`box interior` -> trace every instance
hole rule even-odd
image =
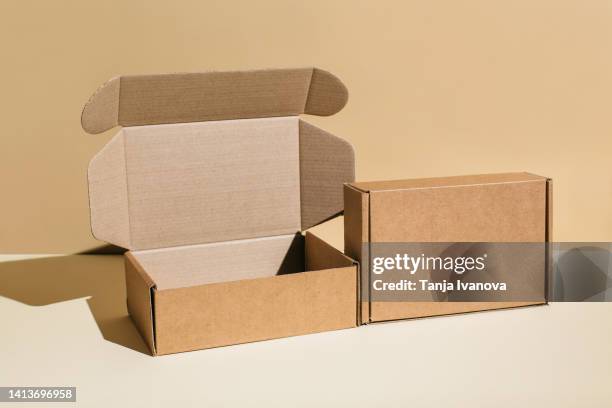
[[[300,234],[292,234],[279,236],[213,243],[149,250],[133,251],[132,254],[155,283],[158,290],[169,289],[215,283],[267,277],[278,275],[297,273],[317,269],[314,265],[307,269],[305,260],[310,247],[305,245],[305,238]]]

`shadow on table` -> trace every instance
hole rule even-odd
[[[88,297],[87,303],[102,335],[106,340],[143,353],[148,354],[148,350],[128,315],[126,301],[123,261],[122,256],[96,255],[69,255],[34,259],[0,262],[0,295],[33,306],[44,306],[55,303],[79,298]]]

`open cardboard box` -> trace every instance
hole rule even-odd
[[[491,174],[400,180],[346,183],[344,191],[345,254],[361,262],[361,324],[376,322],[533,305],[546,303],[549,294],[551,259],[545,244],[552,241],[552,181],[548,178],[526,173]],[[534,244],[530,252],[535,257],[514,258],[511,267],[502,267],[502,280],[529,281],[536,293],[526,301],[456,301],[377,301],[371,291],[369,267],[374,246],[386,243],[477,243]]]
[[[128,311],[153,354],[158,355],[357,326],[357,267],[354,261],[312,234],[300,232],[343,212],[342,183],[354,180],[354,153],[351,144],[299,119],[298,114],[330,115],[340,110],[347,101],[347,90],[337,78],[321,69],[292,69],[116,77],[97,90],[85,107],[82,116],[83,129],[96,134],[119,125],[124,126],[92,160],[88,172],[92,232],[96,238],[129,249],[125,256]]]

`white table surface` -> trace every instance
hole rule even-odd
[[[180,406],[184,407],[221,406],[311,407],[316,406],[506,407],[527,406],[550,407],[612,407],[612,303],[569,303],[372,325],[359,328],[151,358],[127,315],[124,298],[122,257],[113,255],[78,255],[28,259],[22,257],[0,257],[0,318],[2,322],[0,341],[0,386],[77,386],[77,406],[96,407],[120,406],[143,407]],[[76,406],[72,403],[54,403],[53,407]]]

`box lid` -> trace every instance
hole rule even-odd
[[[132,250],[147,249],[295,233],[320,223],[343,212],[342,184],[354,180],[354,151],[349,143],[294,116],[285,116],[123,127],[90,162],[88,174],[92,232],[96,238]],[[218,93],[213,82],[204,81],[207,92]],[[242,106],[240,101],[232,100],[231,105]],[[150,93],[148,89],[141,93],[145,99]],[[250,112],[273,112],[255,109]],[[225,88],[227,82],[221,81],[221,88]],[[199,112],[207,111],[205,107],[200,107]],[[232,113],[225,111],[228,116],[238,116]],[[168,110],[162,105],[160,111]],[[234,98],[243,98],[235,93]]]
[[[122,76],[111,79],[98,89],[86,104],[82,112],[81,121],[84,130],[93,134],[100,133],[119,125],[129,126],[267,117],[288,116],[303,114],[329,116],[341,110],[348,100],[348,91],[342,82],[329,72],[316,68],[297,68],[223,72],[185,73],[154,75]]]
[[[443,188],[482,185],[539,181],[547,181],[546,177],[540,176],[525,172],[517,172],[513,173],[503,173],[455,176],[426,178],[374,181],[354,182],[349,184],[353,187],[364,192],[403,190],[431,188]]]

